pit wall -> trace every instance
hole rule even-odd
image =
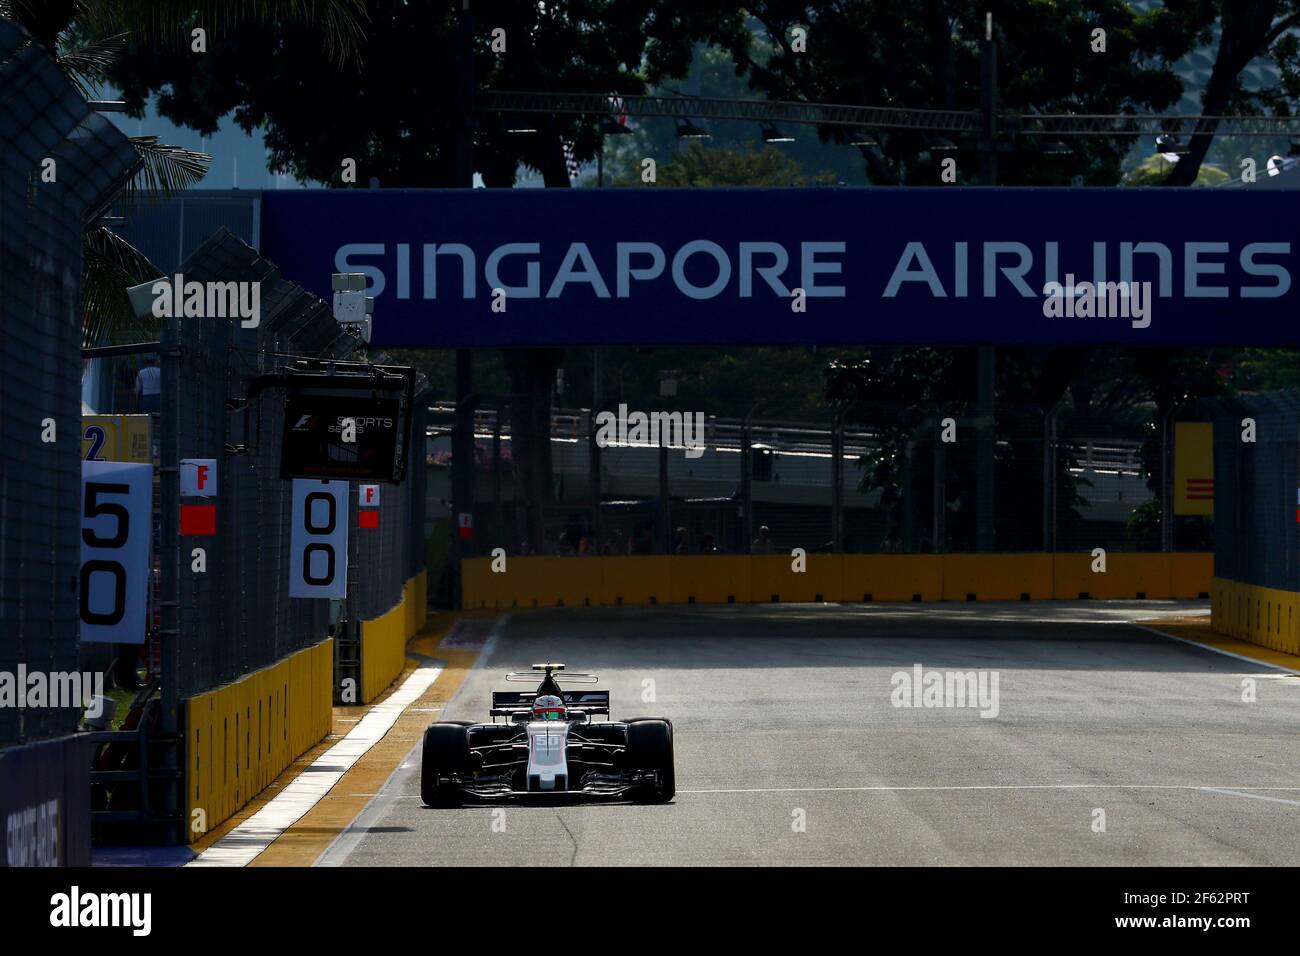
[[[1215,577],[1211,588],[1212,628],[1217,632],[1282,652],[1300,655],[1300,593],[1261,586]]]
[[[187,773],[186,839],[191,843],[236,813],[298,758],[331,733],[333,713],[333,639],[327,639],[233,682],[184,701]],[[406,640],[423,628],[427,614],[427,577],[421,572],[405,582],[399,603],[378,618],[361,622],[362,658],[362,703],[368,703],[383,692],[404,669]]]
[[[376,619],[361,622],[361,704],[369,703],[385,691],[401,673],[405,665],[405,649],[408,639],[424,627],[427,616],[427,574],[422,571],[404,583],[401,600],[395,606]]]
[[[327,639],[233,682],[184,701],[187,775],[185,839],[192,842],[234,814],[300,756],[330,733],[332,723],[333,639]]]
[[[466,609],[721,603],[909,601],[1000,601],[1095,598],[1196,598],[1210,595],[1213,570],[1213,553],[1108,553],[1105,573],[1092,573],[1093,555],[1068,553],[855,555],[809,554],[803,573],[794,572],[790,555],[712,555],[596,557],[506,557],[505,572],[492,572],[492,558],[473,558],[462,561],[462,607]]]

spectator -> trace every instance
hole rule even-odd
[[[770,538],[770,532],[768,526],[762,525],[759,530],[758,536],[751,544],[751,553],[762,554],[773,553],[776,547]]]
[[[639,523],[635,529],[631,550],[633,554],[653,554],[654,546],[653,538],[648,527],[645,523]]]
[[[689,550],[689,537],[686,527],[678,527],[676,530],[676,539],[674,549],[674,554],[687,554]]]
[[[570,513],[567,524],[564,529],[560,541],[563,552],[569,554],[578,553],[584,530],[577,513]]]
[[[137,374],[135,390],[137,398],[137,404],[140,411],[149,414],[157,414],[160,410],[160,395],[161,375],[156,356],[150,355],[145,360],[145,365]]]
[[[626,555],[628,552],[628,546],[621,528],[614,528],[609,538],[601,551],[602,555]]]
[[[714,542],[714,536],[710,533],[704,533],[701,538],[700,552],[708,554],[711,553],[716,553],[717,549]]]
[[[898,535],[896,528],[891,527],[882,541],[879,549],[884,553],[898,553],[902,550]]]

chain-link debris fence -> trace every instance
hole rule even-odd
[[[138,166],[138,157],[124,136],[91,109],[45,52],[20,28],[0,19],[0,233],[0,444],[0,671],[15,676],[19,671],[79,672],[78,617],[80,526],[79,384],[82,331],[80,300],[84,234]],[[0,747],[57,736],[75,730],[81,713],[73,708],[0,706]]]
[[[229,682],[333,634],[344,637],[340,622],[346,622],[354,638],[357,621],[378,616],[399,602],[404,584],[423,564],[423,413],[413,421],[413,462],[402,484],[381,486],[378,528],[359,527],[357,483],[349,485],[349,536],[348,593],[345,603],[289,597],[292,483],[279,474],[286,402],[283,388],[251,389],[255,381],[301,359],[342,360],[353,354],[360,341],[342,331],[329,306],[279,275],[274,266],[224,229],[204,243],[180,268],[186,281],[259,283],[261,308],[259,325],[248,329],[240,319],[169,317],[163,339],[161,458],[163,473],[185,458],[218,459],[219,479],[214,536],[192,536],[184,527],[168,530],[181,503],[162,498],[163,592],[168,593],[168,573],[174,568],[178,615],[175,623],[176,693],[182,699]],[[191,573],[195,548],[208,548],[206,573]]]
[[[1122,551],[1209,549],[1208,527],[1170,517],[1163,505],[1171,426],[1152,405],[1103,410],[1082,408],[1068,399],[1050,407],[1001,401],[987,426],[972,402],[913,404],[861,401],[830,408],[824,421],[731,420],[704,412],[686,435],[676,430],[680,414],[654,432],[654,416],[615,423],[604,435],[589,409],[553,409],[549,439],[549,484],[530,483],[508,397],[496,407],[478,409],[475,416],[474,503],[471,527],[460,532],[461,553],[484,555],[499,547],[511,554],[589,555],[789,551],[867,553]],[[435,431],[430,458],[431,499],[451,502],[449,428]],[[450,408],[435,408],[435,419],[451,422]],[[1181,532],[1167,543],[1166,525]]]

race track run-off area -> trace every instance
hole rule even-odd
[[[483,804],[457,809],[427,809],[419,797],[419,750],[412,751],[366,809],[317,862],[324,865],[804,864],[927,865],[1296,865],[1300,858],[1300,676],[1176,641],[1125,622],[1201,610],[1204,604],[1083,602],[1024,605],[792,605],[519,611],[502,619],[476,668],[442,717],[486,721],[489,698],[506,671],[549,659],[598,675],[612,694],[614,717],[662,714],[674,723],[678,790],[673,803]],[[932,671],[976,672],[988,691],[996,674],[997,708],[957,707],[899,707],[901,672],[912,675]]]

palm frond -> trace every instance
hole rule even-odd
[[[86,230],[83,245],[82,305],[83,327],[83,347],[151,338],[158,330],[160,320],[150,317],[142,319],[136,316],[126,292],[129,287],[161,277],[162,273],[143,253],[105,227]]]
[[[47,0],[0,0],[0,17],[19,24],[31,34],[34,40],[53,55],[61,35],[82,11],[80,0],[61,0],[54,2]]]
[[[99,40],[90,41],[59,52],[56,60],[63,72],[85,98],[90,99],[95,95],[96,88],[107,79],[107,72],[125,52],[128,33],[118,33]]]
[[[170,197],[199,182],[204,178],[212,161],[212,155],[182,147],[159,143],[157,136],[141,136],[128,138],[145,165],[128,183],[123,193],[123,199],[128,203],[137,203],[143,194]]]
[[[278,23],[297,23],[319,29],[328,56],[338,64],[359,58],[359,51],[364,39],[362,24],[368,20],[365,0],[82,0],[85,8],[84,22],[101,34],[111,30],[130,29],[134,40],[149,45],[172,49],[189,44],[192,28],[205,27],[211,33],[227,33],[246,24],[269,26]]]

